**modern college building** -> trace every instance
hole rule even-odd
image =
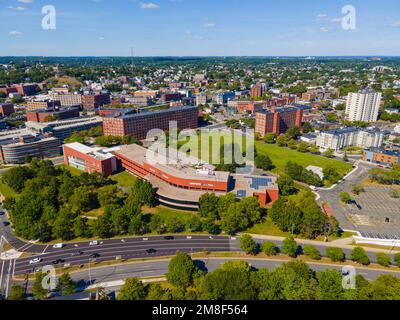
[[[146,139],[148,132],[153,129],[168,130],[170,122],[176,121],[178,129],[196,129],[198,126],[198,120],[199,112],[197,106],[184,106],[180,107],[176,107],[164,110],[144,112],[140,113],[122,112],[116,112],[108,116],[103,119],[103,130],[105,136],[117,136],[121,137],[126,136],[133,136],[138,139]]]
[[[169,163],[165,157],[158,155],[158,161],[151,161],[151,157],[152,153],[145,148],[138,145],[122,146],[120,149],[113,152],[116,157],[120,162],[123,168],[134,175],[149,181],[157,191],[158,199],[163,205],[178,209],[198,211],[199,205],[199,200],[202,195],[206,193],[214,193],[218,195],[222,195],[228,192],[234,192],[238,198],[255,196],[259,198],[261,205],[268,205],[273,203],[279,198],[279,190],[274,177],[255,176],[247,175],[235,175],[225,172],[219,172],[214,170],[212,166],[198,164],[194,165],[178,162]]]
[[[106,150],[104,150],[101,148],[92,148],[79,143],[71,143],[63,146],[64,160],[65,164],[76,168],[88,173],[92,173],[97,172],[103,174],[107,176],[111,175],[117,168],[117,162],[115,156]]]
[[[377,148],[372,148],[363,152],[363,161],[391,166],[394,165],[400,164],[400,152],[393,151],[389,151]]]

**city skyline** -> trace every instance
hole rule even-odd
[[[399,6],[398,1],[388,0],[378,5],[372,1],[327,1],[323,3],[314,0],[303,3],[287,0],[285,6],[271,1],[252,0],[244,2],[240,1],[218,1],[166,0],[149,1],[103,0],[66,1],[55,0],[50,3],[39,0],[1,0],[0,5],[0,24],[2,28],[0,35],[0,41],[7,45],[0,48],[0,56],[129,56],[133,46],[135,56],[371,56],[397,56],[400,48],[397,38],[400,31],[400,14],[396,13]],[[42,7],[51,4],[56,10],[56,30],[46,30],[42,29]],[[342,29],[342,8],[348,4],[355,8],[355,29],[348,30]]]

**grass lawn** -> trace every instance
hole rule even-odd
[[[143,213],[146,214],[158,215],[164,218],[182,218],[187,219],[185,218],[190,218],[197,215],[197,213],[193,212],[185,211],[181,211],[168,208],[161,206],[154,207],[156,208],[143,207]]]
[[[125,171],[124,172],[111,176],[111,180],[116,181],[118,184],[119,185],[124,188],[128,188],[132,186],[133,184],[137,179],[135,176]]]
[[[276,168],[273,171],[277,173],[283,173],[285,165],[288,161],[292,161],[305,167],[311,165],[320,167],[325,168],[330,165],[334,167],[340,174],[345,175],[352,169],[352,164],[333,159],[329,159],[321,156],[315,155],[308,153],[301,153],[297,151],[282,147],[272,144],[267,144],[257,140],[255,144],[259,155],[268,155],[269,156]]]
[[[97,218],[103,215],[104,213],[104,208],[97,208],[99,209],[94,209],[86,213],[81,214],[84,216]]]
[[[68,171],[74,176],[79,176],[84,172],[76,168],[63,164],[58,166],[60,168],[62,168]]]
[[[284,232],[279,229],[271,220],[268,216],[263,223],[258,224],[254,225],[251,229],[246,230],[246,233],[254,234],[267,235],[285,237],[291,236],[290,232]]]
[[[6,198],[13,197],[17,197],[18,195],[18,193],[16,192],[0,179],[0,193]]]

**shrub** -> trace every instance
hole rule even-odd
[[[303,249],[304,254],[314,260],[321,260],[321,256],[320,252],[315,248],[317,247],[311,246],[304,246]]]
[[[388,255],[384,253],[378,253],[376,254],[377,262],[378,264],[387,267],[389,267],[391,263],[391,257]]]
[[[298,251],[298,246],[296,242],[293,237],[289,237],[291,238],[286,238],[283,242],[281,249],[282,252],[290,256],[291,257],[297,257]]]
[[[327,258],[328,257],[334,262],[341,262],[345,260],[345,255],[342,249],[340,248],[330,247],[326,249]]]
[[[370,260],[364,249],[360,247],[357,247],[353,249],[350,255],[351,260],[364,265],[368,265],[370,264]]]
[[[263,243],[261,248],[264,253],[269,256],[273,256],[277,255],[278,251],[276,246],[275,243],[274,243],[270,241],[267,241]]]

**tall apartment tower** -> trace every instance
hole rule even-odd
[[[357,121],[372,122],[377,121],[382,95],[381,93],[377,92],[370,88],[368,88],[355,93],[349,93],[347,100],[346,111],[347,119],[350,121]]]

